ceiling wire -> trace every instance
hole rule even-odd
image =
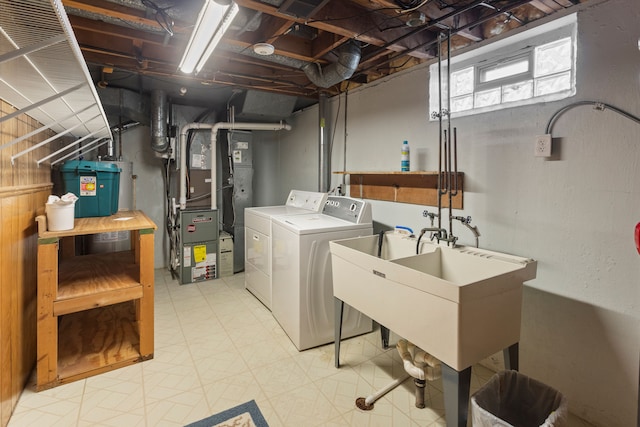
[[[414,7],[407,9],[400,10],[399,13],[403,14],[411,12],[416,10],[420,8],[430,1],[431,0],[423,0],[421,3]]]
[[[492,13],[456,29],[452,29],[452,34],[456,34],[459,32],[480,24],[490,19],[492,19],[506,12],[529,2],[526,0],[513,0],[513,3],[506,7],[501,11]],[[430,21],[423,25],[416,28],[406,35],[414,34],[416,32],[423,31],[436,25],[443,20],[475,7],[482,3],[482,0],[476,0],[465,7]],[[402,56],[407,55],[416,50],[421,49],[425,49],[436,44],[438,40],[433,40],[391,55],[383,61],[384,63],[388,63]],[[376,65],[360,70],[362,74],[376,67]],[[403,38],[401,37],[389,43],[394,43]]]
[[[173,19],[167,14],[166,10],[172,8],[170,6],[163,8],[159,7],[154,1],[150,0],[141,0],[142,4],[147,7],[155,11],[155,19],[162,29],[166,32],[171,36],[175,35],[174,34],[173,29],[174,23]]]
[[[367,10],[360,14],[346,17],[329,18],[321,19],[314,20],[314,19],[305,21],[305,24],[320,22],[329,22],[334,21],[355,19],[364,17],[364,16],[378,12],[391,11],[395,11],[401,14],[410,12],[415,10],[423,6],[431,0],[423,0],[421,3],[414,7],[407,9],[403,7],[387,7]],[[397,18],[397,16],[390,16],[386,19],[393,19]],[[372,30],[368,30],[359,34],[363,34]]]

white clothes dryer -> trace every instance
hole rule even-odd
[[[272,313],[298,350],[303,350],[332,342],[334,341],[334,306],[332,270],[329,246],[329,241],[353,237],[371,235],[373,231],[372,224],[371,205],[365,201],[348,197],[328,196],[322,213],[287,216],[273,216],[272,222]],[[372,331],[372,320],[350,307],[345,307],[342,332],[345,338]]]
[[[271,304],[272,284],[271,275],[271,219],[274,215],[283,216],[306,214],[322,211],[327,197],[326,193],[311,192],[298,190],[291,190],[287,199],[285,205],[245,208],[244,214],[245,234],[245,288],[255,296],[271,311]]]

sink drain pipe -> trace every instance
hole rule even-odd
[[[417,347],[412,343],[404,339],[400,339],[396,346],[398,352],[403,360],[403,366],[406,372],[405,375],[392,381],[384,387],[365,398],[361,397],[357,398],[355,402],[356,406],[362,410],[372,410],[376,401],[411,377],[413,377],[416,388],[415,394],[416,400],[415,406],[419,408],[425,408],[424,392],[427,380],[431,381],[441,377],[441,362],[430,354]]]
[[[441,377],[441,362],[430,354],[417,347],[412,343],[404,339],[400,339],[397,344],[397,348],[400,355],[403,360],[403,365],[406,372],[414,378],[415,389],[416,407],[421,408],[425,408],[424,394],[427,380],[432,381]]]
[[[381,389],[365,398],[359,397],[355,402],[357,407],[362,410],[370,410],[374,408],[374,403],[380,398],[390,391],[398,386],[410,377],[410,375],[406,374],[402,377],[394,380],[390,383]]]

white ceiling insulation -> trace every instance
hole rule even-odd
[[[22,114],[27,114],[58,134],[81,138],[88,142],[112,137],[108,122],[61,1],[57,0],[1,0],[0,5],[0,97],[17,108],[18,112],[0,118],[0,122]]]

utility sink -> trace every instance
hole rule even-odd
[[[534,260],[486,250],[463,246],[450,247],[423,239],[416,255],[417,239],[388,232],[384,236],[379,258],[378,235],[338,240],[330,243],[332,259],[334,296],[358,310],[431,354],[457,371],[461,371],[488,356],[517,343],[520,337],[520,331],[523,282],[535,278],[537,264]]]

